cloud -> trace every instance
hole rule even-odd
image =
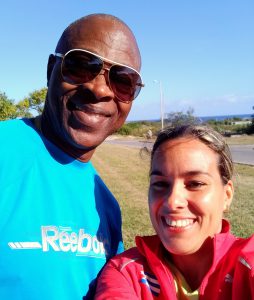
[[[254,103],[254,95],[245,95],[229,94],[218,96],[212,97],[208,97],[205,99],[198,99],[193,106],[196,113],[201,116],[212,115],[217,116],[215,115],[220,115],[243,114],[247,114],[252,113],[252,107]]]
[[[192,98],[184,97],[176,99],[168,98],[164,97],[164,113],[177,112],[186,112],[190,108],[194,108],[194,116],[211,116],[230,115],[249,114],[253,113],[252,108],[254,104],[254,95],[248,94],[250,95],[230,94],[231,93],[223,95],[217,95],[213,97],[200,97]],[[134,104],[130,114],[127,120],[152,120],[160,118],[160,103],[159,99],[156,101],[143,100],[138,102],[139,98]]]
[[[230,94],[226,94],[228,95],[224,95],[217,98],[218,101],[221,101],[231,103],[241,103],[245,102],[254,101],[254,95],[242,95]]]
[[[236,95],[233,94],[229,95],[225,95],[220,98],[222,99],[217,99],[223,101],[230,103],[235,103],[239,102],[239,97]]]

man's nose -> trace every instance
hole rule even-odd
[[[111,89],[107,77],[108,79],[107,71],[102,70],[95,78],[88,82],[83,84],[84,88],[86,88],[90,90],[94,95],[97,101],[109,101],[115,98],[115,94],[114,93]]]
[[[187,207],[188,206],[188,202],[186,192],[183,185],[179,183],[177,184],[176,182],[171,188],[171,189],[168,194],[166,200],[166,202],[168,206],[172,211]]]

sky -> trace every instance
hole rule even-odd
[[[243,114],[253,114],[254,98],[254,0],[143,0],[60,0],[10,0],[0,2],[0,91],[5,93],[11,99],[17,102],[35,90],[46,86],[46,71],[48,55],[54,51],[57,42],[63,30],[73,21],[85,15],[93,13],[108,13],[118,17],[128,24],[134,33],[138,42],[142,58],[142,66],[141,73],[145,86],[134,101],[132,110],[127,120],[141,120],[160,119],[161,109],[163,113],[178,112],[185,112],[189,108],[193,108],[195,116],[209,116]]]

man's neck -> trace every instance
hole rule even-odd
[[[91,158],[96,148],[87,150],[78,148],[71,145],[67,143],[56,134],[55,135],[54,131],[50,125],[50,124],[44,116],[45,115],[41,115],[34,118],[34,124],[38,131],[49,140],[58,147],[64,152],[70,156],[84,163],[90,161]]]

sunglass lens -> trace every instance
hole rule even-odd
[[[100,72],[102,68],[103,64],[102,60],[94,55],[81,51],[76,50],[68,53],[64,58],[62,66],[62,74],[65,81],[72,84],[81,84],[89,81],[96,77]]]
[[[140,91],[141,87],[141,79],[139,74],[133,70],[129,68],[124,66],[115,65],[110,68],[109,77],[110,81],[110,85],[116,96],[120,101],[125,102],[129,102],[136,98]]]

